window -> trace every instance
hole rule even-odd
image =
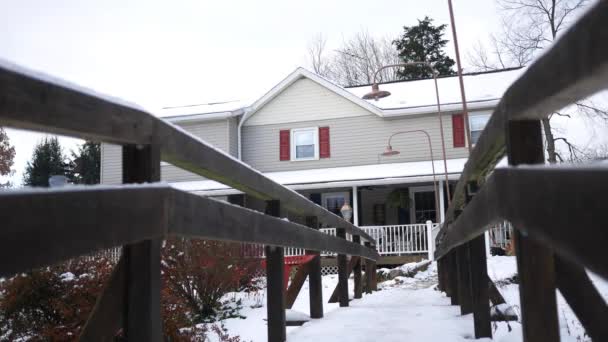
[[[349,196],[349,192],[336,192],[332,193],[322,193],[322,200],[323,206],[329,211],[341,217],[342,215],[340,210],[344,204],[348,202]]]
[[[318,127],[313,128],[295,129],[291,130],[292,150],[291,152],[292,160],[313,160],[319,158],[318,131]]]
[[[482,115],[473,115],[469,116],[469,123],[471,139],[471,143],[474,144],[477,142],[490,117],[490,114],[486,114]]]

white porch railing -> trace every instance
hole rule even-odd
[[[500,223],[489,229],[489,238],[491,247],[498,247],[506,249],[511,240],[513,231],[511,224],[507,221],[505,221]]]
[[[409,225],[369,226],[361,226],[360,228],[371,236],[376,240],[379,255],[398,255],[428,253],[428,234],[426,224],[411,224]],[[303,255],[305,250],[297,248],[285,248],[285,255],[290,256]],[[331,235],[336,235],[336,228],[325,228],[319,230]],[[439,224],[434,223],[431,230],[435,231]],[[333,255],[330,253],[320,253],[324,256]],[[347,234],[347,239],[352,241],[352,237]],[[437,233],[433,232],[433,238]]]
[[[371,226],[360,227],[377,241],[377,248],[380,255],[398,255],[428,253],[428,233],[426,224],[411,224],[409,225]],[[437,224],[432,224],[433,228],[437,227]]]

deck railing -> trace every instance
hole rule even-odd
[[[608,230],[604,227],[608,219],[605,200],[608,189],[608,167],[545,167],[541,121],[548,118],[550,114],[608,87],[608,1],[596,1],[587,12],[525,71],[506,91],[471,153],[457,185],[446,219],[437,240],[439,287],[446,292],[454,304],[460,305],[462,314],[473,313],[476,338],[491,337],[489,294],[484,233],[493,224],[507,220],[513,224],[524,341],[560,341],[560,333],[555,290],[559,289],[593,341],[608,341],[608,326],[604,323],[608,314],[608,306],[587,275],[586,268],[608,279],[608,259],[604,253],[608,242]],[[496,164],[506,154],[511,167],[494,169]],[[523,164],[541,164],[532,167]]]
[[[364,231],[208,144],[183,130],[140,109],[79,90],[77,87],[0,62],[0,125],[118,144],[123,146],[123,183],[154,183],[159,181],[161,160],[210,179],[218,181],[266,202],[266,214],[178,190],[161,183],[115,186],[72,187],[40,190],[36,189],[4,191],[0,193],[0,261],[0,277],[68,260],[74,257],[121,246],[122,254],[81,335],[81,340],[112,340],[119,330],[128,341],[162,341],[160,309],[160,257],[161,241],[169,236],[211,239],[265,245],[267,287],[268,341],[285,341],[285,289],[283,285],[284,248],[303,248],[316,255],[309,265],[310,310],[312,319],[323,317],[320,251],[329,251],[338,254],[340,306],[348,306],[348,287],[347,254],[359,262],[354,266],[356,298],[361,298],[361,260],[365,259],[367,290],[374,289],[375,262],[378,258],[374,239]],[[306,226],[278,218],[282,209],[306,218]],[[335,237],[318,231],[320,224],[337,228]],[[352,242],[346,239],[347,233],[352,237]]]

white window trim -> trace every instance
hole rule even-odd
[[[471,125],[473,116],[474,117],[480,117],[478,116],[487,117],[488,119],[487,123],[486,121],[486,125],[490,118],[491,114],[492,113],[485,113],[483,114],[473,114],[468,116],[468,124],[469,134],[472,138],[472,133],[473,131]],[[474,146],[475,146],[475,142],[471,141],[471,145]],[[485,130],[485,125],[484,128]]]
[[[329,198],[341,196],[344,198],[346,204],[347,202],[350,206],[350,196],[349,192],[330,192],[328,193],[322,193],[321,196],[321,202],[323,207],[327,209],[327,199]]]
[[[291,161],[302,161],[319,160],[319,139],[318,135],[319,127],[309,127],[305,128],[290,129],[291,136],[290,137],[291,142],[290,146],[290,150]],[[315,142],[314,147],[314,156],[307,158],[296,158],[296,152],[295,135],[300,132],[313,132],[313,141]]]

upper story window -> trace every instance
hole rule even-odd
[[[472,144],[476,144],[478,140],[490,117],[490,114],[485,114],[481,115],[473,115],[469,116],[469,123],[471,139]]]
[[[319,150],[318,127],[311,128],[293,129],[291,130],[292,150],[291,152],[292,160],[311,160],[319,158]]]

